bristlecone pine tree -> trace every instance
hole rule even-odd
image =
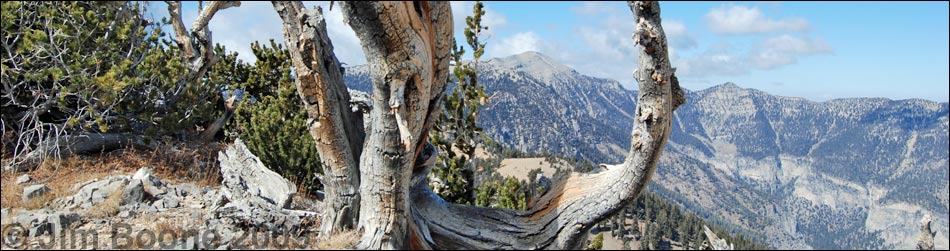
[[[73,2],[9,1],[2,5],[2,25],[3,36],[0,40],[0,52],[3,56],[0,77],[4,86],[0,99],[2,107],[3,155],[11,160],[3,168],[29,169],[48,157],[62,157],[72,154],[96,153],[132,145],[143,146],[149,141],[142,135],[188,137],[188,129],[207,125],[220,115],[214,109],[217,99],[217,87],[200,80],[218,58],[211,41],[207,23],[218,10],[240,5],[236,2],[213,2],[202,9],[191,30],[186,30],[182,22],[180,3],[169,0],[170,19],[163,19],[162,23],[171,24],[176,35],[174,42],[162,39],[165,35],[159,25],[144,17],[145,5],[135,2],[104,2],[82,1]]]
[[[597,174],[575,174],[558,182],[526,210],[515,210],[477,207],[446,202],[429,189],[427,178],[437,157],[437,149],[428,142],[428,135],[441,111],[440,104],[445,95],[452,45],[452,13],[448,2],[339,2],[339,10],[361,41],[373,84],[372,106],[365,129],[361,115],[349,109],[349,94],[343,82],[341,69],[328,36],[321,8],[307,11],[302,2],[277,2],[273,4],[282,21],[285,40],[293,62],[297,88],[311,121],[308,125],[323,161],[326,197],[321,229],[325,234],[354,227],[361,236],[356,249],[581,249],[589,228],[618,211],[637,197],[649,183],[670,130],[672,113],[685,100],[668,58],[667,43],[660,21],[658,2],[629,2],[636,26],[632,41],[639,49],[639,61],[634,76],[639,83],[639,94],[631,136],[631,147],[625,161]]]
[[[453,46],[451,56],[455,66],[450,82],[458,85],[444,100],[443,109],[431,133],[431,143],[439,149],[439,155],[436,164],[433,169],[434,176],[439,180],[441,184],[430,184],[441,197],[450,202],[461,204],[471,204],[475,203],[474,172],[473,161],[478,144],[489,139],[476,123],[479,109],[487,101],[487,97],[482,86],[478,84],[476,74],[478,61],[484,53],[486,43],[479,41],[482,32],[488,29],[480,24],[485,11],[481,2],[475,2],[473,16],[466,17],[467,26],[464,33],[467,43],[473,51],[473,60],[469,62],[462,62],[462,56],[466,53],[462,45]]]
[[[208,76],[215,77],[231,72],[230,76],[241,75],[233,73],[242,71],[246,72],[244,79],[234,79],[235,89],[244,90],[244,100],[256,100],[256,104],[249,101],[241,102],[235,112],[235,116],[230,127],[236,136],[242,139],[250,150],[269,168],[300,185],[309,192],[321,188],[318,178],[321,173],[319,156],[312,137],[307,136],[307,116],[293,82],[289,52],[271,39],[269,46],[255,42],[250,46],[257,61],[251,65],[241,62],[234,62],[230,55],[214,66]],[[242,69],[231,69],[218,75],[217,68],[235,68],[235,66]]]

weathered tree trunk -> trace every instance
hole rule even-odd
[[[639,83],[640,95],[631,137],[631,148],[624,163],[594,175],[574,175],[556,184],[526,211],[484,208],[446,203],[427,187],[427,177],[438,152],[425,139],[438,114],[447,79],[452,35],[451,11],[448,2],[340,2],[343,14],[360,39],[370,70],[373,87],[372,107],[367,135],[364,142],[359,117],[347,111],[348,96],[326,32],[320,9],[307,12],[300,2],[273,2],[283,21],[286,41],[294,62],[299,92],[313,121],[310,128],[325,162],[328,209],[330,219],[358,219],[358,228],[363,234],[357,247],[361,249],[464,249],[555,249],[580,248],[587,231],[596,223],[610,216],[632,201],[647,187],[669,134],[673,110],[685,101],[668,58],[666,37],[660,24],[659,7],[656,2],[629,2],[636,20],[634,43],[639,46],[639,65],[634,74]],[[351,189],[359,186],[359,194]]]
[[[360,209],[359,229],[364,233],[357,248],[366,249],[404,249],[409,247],[410,218],[409,187],[416,160],[427,141],[426,136],[441,109],[440,103],[446,84],[453,31],[450,5],[445,2],[341,2],[341,9],[349,24],[360,39],[368,63],[373,84],[373,107],[370,113],[371,124],[360,166],[360,192],[363,197]]]
[[[355,226],[361,201],[360,194],[357,190],[360,184],[359,164],[363,146],[364,136],[362,114],[351,111],[349,107],[350,99],[348,91],[343,83],[341,67],[333,52],[333,47],[327,35],[325,22],[320,7],[308,11],[300,1],[289,2],[276,1],[272,4],[282,20],[286,44],[295,68],[297,90],[309,115],[308,126],[322,160],[323,176],[321,181],[325,189],[325,202],[324,217],[321,224],[321,232],[325,236],[334,232]]]
[[[17,165],[12,165],[3,169],[14,169],[18,172],[32,169],[38,166],[47,156],[56,156],[59,158],[64,158],[72,155],[93,154],[111,151],[117,149],[128,147],[134,147],[151,148],[151,146],[145,144],[144,137],[140,135],[120,133],[97,133],[95,134],[71,135],[54,138],[47,141],[25,156],[22,159]]]

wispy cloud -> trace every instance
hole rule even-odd
[[[589,21],[575,27],[576,38],[581,41],[581,48],[573,58],[557,58],[576,68],[579,72],[593,76],[618,80],[628,88],[633,88],[636,84],[632,76],[632,72],[636,65],[638,55],[632,37],[634,26],[633,18],[627,9],[601,3],[585,3],[583,6],[573,9],[576,14]]]
[[[721,43],[710,47],[702,53],[692,56],[683,57],[671,52],[671,62],[680,76],[699,78],[710,76],[736,76],[746,74],[755,69],[760,70],[770,70],[797,63],[800,58],[815,55],[828,54],[833,52],[833,48],[821,38],[816,39],[800,38],[789,35],[781,35],[767,39],[760,43],[747,49],[727,43]]]
[[[713,9],[704,16],[707,22],[707,27],[712,31],[719,34],[735,35],[748,34],[757,34],[784,31],[795,31],[799,32],[808,30],[810,27],[808,21],[802,18],[794,17],[779,19],[773,19],[768,17],[757,7],[749,7],[737,5],[724,5]]]
[[[831,53],[833,51],[830,45],[822,39],[811,40],[806,38],[798,38],[787,35],[780,36],[771,38],[763,42],[758,49],[752,52],[749,56],[749,61],[756,67],[760,69],[773,69],[782,66],[796,63],[800,57],[811,55]]]
[[[786,33],[769,37],[764,40],[756,38],[737,45],[732,41],[723,41],[708,47],[699,53],[683,56],[675,50],[671,49],[671,60],[674,66],[678,68],[678,74],[687,78],[700,79],[713,76],[735,76],[744,75],[754,70],[771,70],[797,63],[802,57],[832,53],[833,49],[829,43],[820,38],[812,38],[789,35],[788,32],[804,32],[812,28],[807,20],[799,17],[777,18],[768,17],[757,7],[751,7],[729,4],[711,9],[705,16],[707,28],[719,35]],[[671,22],[664,22],[671,46],[675,48],[681,48],[676,40],[679,30],[678,24]],[[683,32],[688,36],[689,32]]]
[[[492,57],[504,57],[529,51],[541,51],[541,40],[537,34],[529,31],[530,32],[522,32],[514,34],[499,41],[492,45],[487,47],[489,52]]]
[[[343,14],[338,5],[332,10],[328,10],[329,2],[319,2],[323,9],[327,25],[327,29],[328,35],[332,42],[334,47],[334,52],[340,62],[345,63],[349,66],[365,64],[366,60],[360,42],[352,28],[344,22]],[[308,8],[312,8],[313,5],[307,4]]]
[[[740,54],[736,54],[737,48],[727,43],[720,43],[709,48],[698,55],[686,57],[681,57],[677,54],[671,55],[671,62],[673,66],[677,68],[677,75],[681,77],[692,78],[700,78],[710,76],[735,76],[749,73],[749,69],[745,59]]]
[[[691,35],[685,25],[682,21],[674,20],[662,20],[662,26],[669,42],[670,46],[681,49],[689,49],[693,48],[697,46],[697,42]]]

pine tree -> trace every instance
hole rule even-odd
[[[168,24],[166,19],[160,23],[145,17],[145,6],[135,2],[100,2],[83,1],[75,2],[9,1],[2,5],[2,29],[4,34],[0,51],[3,56],[0,78],[6,87],[1,98],[3,121],[16,121],[16,123],[4,123],[4,131],[11,135],[3,135],[4,155],[11,154],[15,157],[35,150],[40,145],[64,136],[97,133],[145,132],[151,138],[162,136],[186,137],[199,127],[214,119],[220,112],[214,109],[220,100],[216,86],[205,82],[195,83],[180,81],[186,71],[180,50],[175,42],[166,39],[160,24]]]
[[[523,188],[527,186],[513,177],[509,177],[505,179],[503,186],[499,189],[498,198],[498,207],[519,210],[525,210],[527,207],[527,191]]]
[[[656,246],[655,243],[656,243],[653,239],[656,235],[655,226],[654,228],[653,223],[648,222],[645,227],[643,234],[641,238],[641,249],[644,250],[650,250],[651,248]]]
[[[495,182],[485,182],[478,187],[474,202],[475,206],[484,207],[488,207],[492,205],[492,202],[495,198],[497,194],[498,184]]]
[[[604,232],[599,232],[594,238],[589,245],[588,244],[587,250],[601,250],[603,247],[604,236]]]
[[[432,173],[437,179],[442,181],[441,187],[433,187],[443,198],[454,203],[467,204],[472,204],[475,199],[473,169],[472,160],[475,156],[475,151],[480,142],[490,140],[476,123],[480,107],[488,101],[483,86],[478,84],[477,71],[478,60],[484,53],[486,43],[479,41],[482,32],[489,29],[481,24],[485,11],[481,2],[476,2],[473,11],[473,15],[466,18],[467,27],[464,32],[468,46],[472,48],[474,60],[470,62],[463,62],[462,57],[465,53],[464,47],[454,45],[451,56],[455,66],[453,73],[449,80],[450,84],[455,83],[456,87],[444,98],[443,109],[430,135],[431,142],[439,148],[440,152],[438,164],[434,167]]]
[[[241,84],[232,85],[236,95],[243,95],[250,101],[242,102],[232,120],[233,134],[243,139],[247,146],[269,168],[302,186],[305,190],[312,191],[322,188],[318,176],[322,174],[320,159],[313,139],[309,134],[306,121],[308,117],[298,94],[290,70],[292,66],[287,50],[271,39],[268,47],[255,42],[250,46],[257,60],[253,65],[245,65],[247,76]],[[246,63],[230,60],[214,65],[224,70],[218,73],[214,67],[209,78],[223,77],[229,73],[240,72],[232,68]],[[239,81],[242,79],[232,79],[232,81]]]

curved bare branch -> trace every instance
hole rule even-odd
[[[214,52],[210,32],[207,28],[208,24],[217,11],[232,7],[236,7],[240,6],[240,1],[212,1],[208,6],[203,8],[194,22],[192,30],[187,30],[184,25],[181,14],[181,5],[180,1],[166,1],[176,41],[183,51],[183,55],[186,64],[191,71],[183,82],[194,82],[206,72],[219,58]]]
[[[178,83],[176,89],[180,89],[188,83],[195,83],[221,58],[214,51],[213,42],[211,36],[211,32],[208,28],[208,24],[215,14],[221,10],[242,5],[239,1],[212,1],[206,6],[202,8],[190,31],[185,28],[181,13],[181,1],[166,1],[176,42],[183,51],[182,56],[189,72]],[[229,106],[220,117],[197,137],[204,141],[210,141],[230,118],[234,111]],[[177,96],[173,96],[168,103],[177,103]]]
[[[210,1],[207,7],[203,8],[193,24],[192,28],[192,32],[195,33],[204,29],[208,24],[217,11],[233,7],[240,7],[241,3],[240,1]]]
[[[585,234],[593,225],[615,213],[621,208],[634,200],[648,185],[670,132],[672,113],[676,107],[685,101],[669,61],[666,38],[661,26],[658,2],[628,2],[636,20],[634,39],[639,51],[638,69],[633,73],[639,84],[639,97],[631,139],[631,148],[624,163],[597,174],[575,174],[553,186],[550,192],[546,193],[527,211],[483,208],[447,203],[432,192],[424,182],[415,182],[411,193],[414,224],[420,230],[417,237],[429,247],[446,249],[577,249],[584,239]]]

